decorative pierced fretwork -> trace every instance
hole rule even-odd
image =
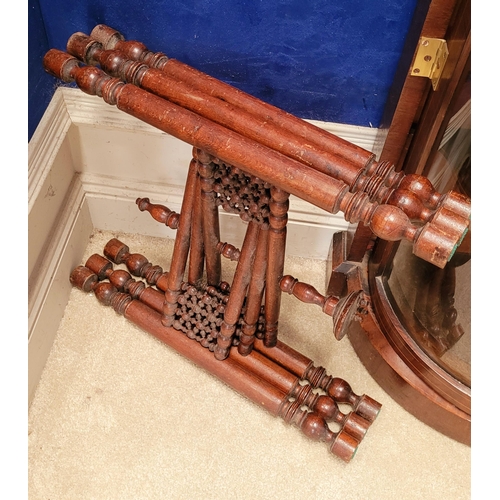
[[[341,413],[337,402],[346,402],[346,389],[350,390],[348,384],[338,379],[346,388],[340,387],[340,392],[332,387],[332,378],[327,378],[325,387],[341,397],[341,401],[337,401],[329,394],[316,392],[318,387],[294,374],[262,354],[249,350],[246,356],[237,356],[237,363],[264,380],[273,383],[285,396],[283,404],[293,403],[288,410],[297,411],[304,406],[308,407],[325,421],[338,425],[340,430],[345,431],[357,441],[361,442],[373,421],[355,412]],[[112,305],[118,313],[124,314],[125,310],[133,299],[140,301],[160,314],[164,298],[158,289],[146,285],[144,281],[134,279],[131,274],[122,269],[115,269],[109,260],[98,254],[93,254],[87,261],[85,266],[79,266],[72,274],[71,279],[74,284],[86,291],[93,291],[108,305]],[[216,335],[214,331],[222,325],[221,316],[229,299],[229,284],[223,281],[218,289],[212,286],[197,287],[183,282],[179,299],[178,313],[187,323],[179,328],[187,337],[212,351]],[[106,246],[107,252],[115,260],[122,260],[135,275],[142,275],[141,269],[151,266],[161,273],[157,277],[157,282],[162,283],[166,274],[159,266],[152,266],[145,257],[139,254],[129,254],[127,246],[113,238]],[[326,372],[322,368],[313,370],[313,379],[324,380]],[[254,314],[243,310],[245,322]],[[236,339],[231,339],[232,345],[238,345],[238,352],[242,343],[238,343]],[[99,283],[109,279],[107,284]],[[289,355],[294,353],[288,348]],[[260,336],[264,335],[261,327]],[[263,325],[263,317],[259,323]]]
[[[223,322],[225,310],[225,306],[229,299],[230,287],[229,283],[223,281],[216,287],[203,282],[195,284],[187,282],[182,282],[173,315],[172,327],[182,332],[213,352],[215,347],[218,332]],[[92,270],[100,279],[116,277],[112,283],[121,291],[126,291],[139,299],[140,293],[134,293],[132,289],[143,291],[142,281],[134,282],[129,275],[127,279],[123,278],[124,271],[119,270],[113,271],[110,261],[116,264],[124,264],[132,275],[143,278],[149,285],[155,286],[158,290],[165,291],[168,281],[168,274],[160,266],[151,264],[144,255],[136,253],[130,253],[129,247],[113,237],[105,246],[104,253],[107,259],[94,254],[86,263],[86,267]],[[238,346],[244,329],[248,328],[247,321],[247,300],[245,300],[235,327],[234,336],[231,340],[231,345]],[[255,323],[255,337],[263,338],[265,321],[262,305]],[[121,281],[126,287],[122,286],[117,280],[120,275]]]
[[[254,220],[260,224],[268,224],[269,215],[270,185],[257,177],[248,175],[239,169],[214,158],[214,164],[217,166],[214,170],[214,190],[217,194],[216,203],[227,212],[237,214],[246,222]]]
[[[222,281],[219,287],[212,286],[198,287],[184,283],[181,288],[181,295],[177,298],[178,306],[172,327],[182,332],[190,338],[198,341],[203,346],[214,352],[218,331],[224,320],[225,305],[229,299],[229,284]],[[244,305],[235,329],[235,333],[232,339],[232,345],[238,346],[244,323],[245,305]],[[264,324],[264,315],[260,314],[257,324],[257,334],[263,336]]]

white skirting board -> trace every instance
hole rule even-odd
[[[175,232],[155,221],[149,214],[140,212],[134,201],[139,197],[149,197],[152,203],[164,204],[174,211],[180,211],[185,180],[192,152],[191,146],[126,114],[96,97],[87,95],[75,88],[59,86],[28,146],[29,162],[28,272],[29,278],[28,395],[31,402],[69,297],[70,288],[69,276],[73,268],[79,265],[92,231],[97,229],[173,238]],[[330,214],[292,196],[290,202],[286,249],[288,255],[326,260],[333,233],[346,229],[348,225],[341,214]],[[312,123],[367,150],[374,150],[378,129],[320,122]],[[237,246],[241,245],[245,226],[238,217],[220,211],[221,239]]]

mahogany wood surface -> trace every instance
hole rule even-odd
[[[95,255],[72,273],[71,283],[86,291],[94,291],[98,299],[215,375],[242,394],[298,427],[309,437],[326,442],[331,452],[348,462],[382,406],[367,395],[357,396],[346,381],[332,376],[278,339],[281,293],[289,293],[304,302],[317,305],[332,318],[335,337],[339,340],[351,330],[359,333],[358,322],[364,328],[385,330],[387,345],[377,340],[394,364],[410,363],[413,374],[404,372],[409,386],[427,369],[431,370],[418,383],[418,404],[409,406],[427,413],[432,404],[422,403],[428,397],[440,407],[436,415],[452,414],[454,430],[449,434],[465,440],[461,433],[467,429],[470,396],[450,378],[441,377],[417,350],[410,351],[399,335],[391,336],[395,321],[382,312],[390,303],[372,294],[377,281],[367,270],[388,266],[396,245],[378,246],[367,266],[365,256],[371,253],[374,236],[386,242],[409,241],[414,254],[443,270],[452,258],[470,225],[470,198],[457,192],[438,193],[425,176],[397,172],[390,160],[375,161],[373,154],[160,53],[152,53],[140,42],[128,42],[114,29],[100,24],[89,37],[78,32],[68,41],[68,54],[52,48],[43,59],[46,71],[66,82],[74,81],[83,92],[101,97],[107,103],[193,146],[193,159],[190,163],[180,215],[143,197],[136,200],[140,210],[149,212],[154,219],[177,231],[169,272],[164,272],[140,254],[132,254],[119,240],[110,241],[103,254],[117,264],[124,263],[130,271],[114,270],[107,260]],[[335,267],[326,295],[290,276],[284,276],[289,195],[296,196],[330,213],[342,212],[349,223],[361,223],[353,238],[334,238],[332,263]],[[220,240],[219,209],[238,215],[247,226],[241,249]],[[221,256],[237,262],[231,283],[221,282]],[[337,403],[351,404],[352,412],[343,415]],[[353,333],[354,345],[362,346],[361,336]],[[328,421],[339,426],[338,432],[331,431]],[[426,420],[435,423],[435,414]]]
[[[151,203],[149,198],[139,198],[135,201],[140,211],[148,211],[155,220],[159,222],[164,224],[172,229],[177,229],[179,224],[179,214],[176,213],[168,209],[161,205]]]
[[[196,198],[200,197],[201,212],[199,221],[200,223],[205,251],[207,279],[209,284],[216,285],[220,282],[221,270],[221,258],[219,252],[216,251],[216,247],[220,240],[220,235],[218,210],[215,201],[213,172],[214,168],[210,161],[210,157],[201,150],[194,148],[193,153],[198,163],[198,168],[201,190]]]
[[[361,322],[351,322],[348,329],[348,337],[360,359],[374,378],[392,398],[421,421],[457,441],[470,445],[471,439],[471,397],[470,388],[449,375],[441,369],[420,349],[410,337],[396,315],[394,303],[387,298],[387,289],[381,281],[383,275],[390,272],[391,263],[398,248],[393,245],[377,245],[367,254],[371,257],[357,267],[357,272],[349,283],[349,289],[363,289],[370,300],[366,310],[369,314],[361,316]],[[385,270],[380,275],[380,268]]]
[[[430,81],[421,77],[409,77],[411,65],[415,56],[418,41],[421,36],[433,38],[444,38],[451,18],[458,0],[432,0],[424,2],[417,2],[415,14],[406,39],[404,48],[392,86],[380,128],[381,134],[385,136],[382,149],[378,154],[380,160],[389,160],[395,162],[398,168],[401,169],[412,133],[412,126],[418,122],[421,109],[421,103],[427,94],[432,91]]]
[[[380,411],[381,405],[366,395],[359,396],[354,393],[348,383],[342,379],[333,377],[327,374],[324,368],[314,366],[313,361],[279,340],[274,347],[266,347],[262,338],[257,337],[253,340],[255,349],[302,380],[306,380],[316,389],[323,389],[333,399],[339,402],[351,405],[356,412],[368,421],[373,422]],[[150,285],[155,285],[158,290],[165,291],[168,280],[168,273],[164,273],[161,267],[151,264],[142,254],[130,253],[128,246],[116,239],[111,239],[104,248],[104,254],[109,261],[103,262],[99,259],[94,264],[87,262],[95,273],[103,280],[108,274],[110,261],[116,264],[125,264],[132,275],[144,278]],[[155,292],[156,297],[150,300],[150,296],[141,296],[141,300],[145,300],[148,305],[156,309],[163,296],[160,292]]]
[[[265,302],[265,315],[266,321],[264,342],[266,346],[273,347],[277,341],[278,324],[281,300],[281,293],[279,282],[283,275],[285,255],[286,235],[287,215],[289,202],[287,193],[277,188],[271,188],[271,195],[269,225],[268,248],[268,260],[266,277]]]
[[[259,317],[266,283],[266,275],[268,263],[268,241],[269,231],[267,226],[261,225],[259,231],[251,277],[246,300],[246,307],[244,315],[244,322],[237,351],[242,355],[247,355],[252,351]]]
[[[250,95],[176,60],[159,53],[152,54],[142,43],[135,41],[125,41],[123,35],[112,28],[104,25],[98,25],[91,31],[90,38],[101,43],[104,49],[117,49],[123,52],[129,59],[141,61],[153,67],[157,67],[177,80],[186,83],[207,94],[218,98],[267,121],[271,121],[280,129],[288,130],[296,136],[301,137],[306,143],[311,142],[317,145],[320,149],[342,157],[359,167],[363,167],[372,160],[373,154],[342,139],[326,132],[280,109],[270,105]]]
[[[329,156],[324,150],[313,144],[309,144],[285,128],[273,125],[269,120],[269,115],[255,117],[250,110],[233,106],[227,102],[203,91],[199,91],[186,82],[181,81],[135,60],[129,60],[123,52],[103,50],[101,44],[81,33],[75,33],[69,40],[67,46],[68,52],[88,64],[97,64],[110,75],[136,85],[234,131],[346,183],[351,191],[366,191],[372,201],[392,204],[401,208],[412,218],[427,221],[433,213],[423,207],[410,187],[411,194],[399,184],[402,177],[393,173],[394,167],[389,162],[373,163],[372,158],[362,167],[347,160],[350,155],[345,153],[345,158],[337,156]],[[344,143],[343,147],[347,150],[351,145]],[[319,127],[315,133],[320,134]]]
[[[82,33],[75,33],[68,41],[67,52],[90,65],[98,65],[108,74],[140,87],[247,137],[263,144],[322,172],[340,179],[352,186],[374,156],[366,151],[364,162],[353,163],[352,158],[346,159],[346,155],[352,157],[346,150],[352,147],[349,143],[343,143],[335,139],[335,145],[342,144],[343,148],[335,147],[335,155],[314,144],[309,144],[300,136],[282,126],[284,119],[275,124],[268,113],[264,116],[258,112],[254,112],[255,102],[252,107],[237,106],[213,94],[212,85],[208,94],[207,89],[198,89],[192,78],[185,80],[169,75],[168,70],[174,62],[164,65],[162,70],[154,68],[127,58],[126,54],[117,50],[103,50],[100,44]],[[281,113],[275,107],[273,115]],[[232,92],[239,96],[235,88]],[[294,123],[296,119],[287,117]]]
[[[420,36],[439,38],[444,37],[457,0],[426,0],[417,2],[412,21],[408,31],[403,50],[391,87],[380,126],[375,151],[379,161],[389,160],[395,164],[397,170],[401,171],[413,133],[413,126],[418,120],[422,107],[421,103],[425,97],[431,90],[431,84],[427,79],[419,77],[409,77],[411,65],[414,59],[417,45]],[[372,244],[374,239],[365,226],[359,225],[353,230],[354,234],[348,251],[350,260],[358,262],[362,261],[368,246]]]
[[[376,236],[391,241],[397,241],[404,238],[415,243],[415,254],[442,267],[453,254],[457,242],[455,234],[449,236],[431,220],[424,228],[418,229],[401,209],[393,205],[380,205],[371,201],[367,193],[359,191],[355,193],[349,192],[348,186],[341,181],[310,168],[273,150],[141,89],[111,77],[95,67],[80,67],[78,61],[68,54],[53,49],[46,54],[44,61],[48,71],[66,81],[74,80],[85,92],[101,95],[105,101],[134,116],[201,149],[250,174],[259,177],[276,188],[297,196],[330,212],[342,211],[349,222],[361,221],[371,229]],[[454,224],[467,228],[468,220],[456,213]]]
[[[193,208],[193,217],[191,231],[188,273],[188,282],[190,283],[197,284],[202,280],[205,267],[206,252],[203,231],[204,212],[203,207],[202,196],[195,196]],[[201,190],[201,178],[198,174],[196,181],[195,192],[200,194]],[[197,170],[200,174],[200,169]]]
[[[414,172],[428,174],[426,166],[430,166],[444,134],[453,110],[452,104],[457,95],[457,91],[470,71],[471,61],[471,0],[458,0],[445,36],[449,47],[449,54],[438,88],[430,94],[422,107],[422,111],[418,121],[415,125],[415,131],[404,162],[405,172]]]
[[[348,335],[358,355],[372,375],[391,396],[416,417],[456,440],[471,445],[471,388],[462,379],[437,365],[415,342],[398,319],[397,308],[383,282],[384,277],[390,275],[398,244],[377,240],[369,251],[360,253],[365,262],[357,268],[365,275],[363,286],[372,299],[370,317],[374,320],[352,325]],[[422,29],[413,33],[413,47],[401,65],[407,67],[394,82],[403,88],[393,89],[388,108],[383,128],[390,129],[380,159],[390,159],[407,173],[407,178],[415,178],[419,183],[423,176],[414,177],[409,173],[427,174],[426,166],[438,146],[450,114],[454,91],[468,72],[470,61],[470,2],[466,0],[432,0]],[[447,39],[450,53],[442,79],[435,92],[426,79],[409,76],[408,70],[420,35]],[[443,300],[442,295],[449,292],[435,284],[434,296],[429,290],[429,307],[434,308]],[[427,199],[426,206],[439,204],[427,186],[422,186],[421,200]],[[448,217],[445,209],[439,214],[443,221]],[[454,264],[450,262],[442,271],[447,272]],[[461,256],[459,248],[452,261]],[[412,311],[407,311],[410,318],[407,323],[411,323]],[[453,210],[457,214],[460,210],[456,205]],[[461,214],[470,218],[470,212]],[[427,291],[422,289],[421,294],[425,295]],[[389,107],[397,101],[397,106]]]
[[[250,356],[235,356],[235,362],[259,377],[274,385],[287,394],[288,396],[309,407],[328,422],[334,422],[356,439],[361,442],[372,422],[364,418],[352,411],[346,414],[341,412],[335,399],[328,395],[322,395],[314,391],[315,387],[292,373],[266,356],[256,351]],[[163,294],[152,287],[147,287],[143,282],[134,280],[130,274],[120,269],[114,270],[110,261],[98,254],[94,254],[85,262],[85,267],[97,276],[99,281],[108,280],[118,291],[130,294],[132,298],[139,300],[158,312],[162,311]],[[83,270],[76,272],[77,276]]]
[[[192,160],[189,167],[185,191],[182,203],[178,229],[176,235],[170,270],[168,277],[167,289],[165,291],[165,301],[163,311],[163,322],[165,326],[171,326],[173,322],[174,313],[177,306],[177,299],[180,293],[180,289],[185,270],[189,252],[193,210],[196,193],[197,179],[197,164],[195,160]]]
[[[230,356],[223,362],[216,360],[209,351],[176,330],[162,325],[161,315],[142,302],[134,299],[129,294],[120,292],[110,283],[100,283],[97,276],[89,269],[83,266],[78,266],[71,275],[72,284],[87,292],[93,291],[102,304],[113,307],[116,312],[123,315],[137,326],[153,335],[201,367],[214,375],[238,392],[263,407],[272,414],[298,427],[309,438],[326,443],[330,452],[347,462],[351,461],[360,442],[343,428],[337,432],[331,431],[325,419],[317,413],[303,408],[304,398],[293,399],[277,385],[258,376],[250,368],[248,359],[260,359],[258,353],[254,353],[249,357],[242,357],[237,354]],[[312,395],[313,405],[333,419],[341,420],[345,427],[362,438],[370,423],[358,416],[345,418],[336,411],[336,404],[328,404],[328,398],[320,400]],[[246,369],[238,362],[245,359]],[[260,367],[260,373],[264,374],[266,368]],[[264,361],[263,366],[270,366]]]
[[[457,408],[470,415],[471,411],[471,392],[469,387],[459,381],[437,365],[421,348],[414,340],[397,318],[395,301],[390,299],[390,291],[382,284],[382,279],[378,278],[375,284],[378,293],[371,293],[374,312],[376,311],[379,324],[386,337],[394,350],[407,366],[417,373],[422,380],[444,398]]]
[[[353,324],[349,332],[349,339],[364,365],[372,376],[389,395],[404,408],[418,419],[445,435],[457,441],[470,446],[471,442],[471,414],[459,409],[441,396],[422,380],[405,362],[393,348],[380,328],[374,315],[371,312],[362,324]]]
[[[250,280],[251,276],[251,271],[255,257],[259,228],[258,224],[254,221],[250,221],[247,228],[240,257],[234,275],[228,302],[226,304],[224,315],[224,319],[217,336],[217,345],[215,349],[215,355],[217,359],[223,360],[228,356],[232,341],[236,328],[236,323],[240,317]]]

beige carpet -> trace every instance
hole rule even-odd
[[[327,369],[330,374],[346,379],[358,394],[366,393],[383,404],[382,412],[370,429],[349,465],[329,454],[324,444],[311,441],[299,431],[238,394],[218,380],[115,313],[111,308],[100,305],[92,294],[73,289],[52,350],[29,412],[29,500],[196,499],[268,499],[453,500],[469,499],[471,495],[471,449],[440,434],[417,420],[396,404],[372,379],[356,356],[348,340],[335,341],[331,329],[331,320],[315,306],[303,304],[284,293],[279,338]],[[129,245],[132,252],[143,253],[150,261],[167,269],[173,242],[152,238],[97,231],[90,241],[83,262],[93,253],[100,253],[109,238],[117,237]],[[327,262],[287,258],[285,272],[324,290]],[[231,279],[231,267],[226,264],[227,279]]]

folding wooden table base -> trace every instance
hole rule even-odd
[[[332,318],[334,337],[342,340],[349,325],[365,316],[370,303],[363,291],[339,287],[327,297],[310,285],[284,273],[289,199],[291,194],[331,213],[342,212],[348,222],[365,224],[374,236],[390,241],[409,240],[414,254],[441,268],[446,265],[469,227],[470,199],[454,192],[439,194],[425,177],[397,172],[389,162],[376,162],[373,154],[160,53],[151,53],[141,42],[126,42],[120,32],[99,24],[90,36],[77,32],[69,39],[66,52],[53,49],[46,54],[43,64],[48,72],[66,82],[75,82],[80,89],[194,146],[180,213],[138,197],[137,207],[177,232],[168,272],[149,262],[141,253],[132,253],[126,244],[112,238],[100,254],[95,254],[71,273],[71,282],[85,292],[93,292],[97,299],[214,375],[240,393],[302,430],[310,438],[325,442],[330,452],[348,463],[382,407],[368,395],[357,396],[346,381],[331,375],[278,338],[282,292],[317,306]],[[221,239],[219,220],[220,210],[238,215],[247,228],[241,249]],[[221,280],[222,257],[237,262],[231,284]],[[349,404],[352,411],[343,414],[338,404]]]

